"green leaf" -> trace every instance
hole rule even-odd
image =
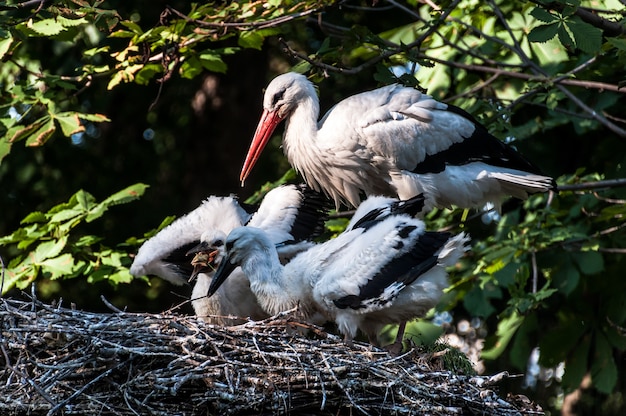
[[[141,183],[137,183],[115,193],[104,200],[101,204],[112,205],[123,204],[137,199],[141,197],[149,186],[145,184]]]
[[[565,26],[561,25],[560,25],[557,32],[559,40],[565,47],[571,50],[574,49],[575,45],[574,41],[568,32]]]
[[[137,73],[135,77],[135,82],[140,85],[148,85],[150,81],[157,74],[161,74],[163,71],[162,65],[158,64],[147,64],[139,71]]]
[[[43,125],[49,120],[49,116],[45,116],[28,125],[24,126],[20,125],[15,126],[9,129],[6,135],[9,142],[16,142],[21,140],[25,138]]]
[[[111,120],[106,116],[102,114],[92,113],[93,114],[85,113],[77,113],[80,119],[81,119],[94,122],[110,122]]]
[[[559,23],[552,23],[550,24],[540,25],[532,29],[528,35],[529,41],[534,42],[546,42],[554,37],[557,33],[559,29]]]
[[[133,32],[124,30],[118,30],[112,33],[107,37],[112,38],[132,38],[136,35]]]
[[[582,251],[573,256],[580,269],[583,274],[590,275],[596,274],[602,272],[604,269],[604,261],[603,257],[599,252],[595,251]]]
[[[607,37],[607,42],[613,47],[622,51],[626,51],[626,39],[615,37],[609,37],[608,39]]]
[[[577,48],[586,53],[595,54],[599,52],[602,45],[602,30],[588,23],[587,23],[576,17],[571,19],[567,20],[565,24],[572,34]]]
[[[129,29],[134,33],[139,35],[143,34],[143,31],[139,25],[131,21],[126,20],[119,23],[121,23],[121,24]]]
[[[34,211],[26,216],[20,223],[21,224],[25,224],[36,223],[45,222],[46,220],[46,215],[43,213],[39,211]]]
[[[2,161],[9,153],[10,153],[12,145],[12,143],[8,141],[4,138],[0,136],[0,165]]]
[[[44,260],[58,256],[65,246],[67,241],[67,237],[60,238],[62,239],[56,240],[46,241],[39,244],[33,252],[31,252],[31,259],[33,263],[37,264],[41,264]]]
[[[498,283],[502,287],[507,287],[514,283],[515,283],[515,279],[519,268],[519,264],[512,262],[508,262],[504,267],[494,273],[494,277]]]
[[[565,371],[562,380],[563,387],[567,393],[568,393],[578,388],[588,369],[588,363],[590,343],[589,337],[584,337],[581,341],[577,343],[573,351],[565,363]]]
[[[90,23],[84,18],[72,19],[66,18],[62,16],[57,16],[56,19],[62,26],[67,28],[70,27],[74,27]]]
[[[616,384],[618,376],[617,368],[613,356],[613,351],[611,346],[607,339],[601,334],[597,333],[595,347],[593,356],[591,360],[592,364],[591,369],[592,384],[601,392],[607,394],[612,392]]]
[[[110,196],[100,203],[91,209],[85,220],[88,223],[102,216],[110,206],[126,203],[137,199],[143,195],[148,186],[142,183],[138,183],[128,187]]]
[[[75,200],[77,204],[83,211],[87,211],[95,206],[95,198],[89,193],[83,190],[80,190],[74,194],[71,200]]]
[[[529,355],[536,346],[536,342],[533,335],[538,330],[538,322],[536,314],[532,314],[525,317],[523,322],[516,331],[515,336],[511,344],[509,355],[511,362],[518,370],[522,371],[526,370]]]
[[[200,55],[199,54],[199,59],[202,66],[206,69],[210,71],[215,72],[225,73],[227,69],[227,65],[222,59],[220,55],[216,54],[205,53]]]
[[[71,209],[66,209],[55,213],[49,217],[49,223],[60,223],[81,216],[84,212],[83,210],[75,208],[69,208]]]
[[[39,129],[34,132],[27,138],[26,142],[26,146],[30,146],[35,147],[45,144],[52,135],[56,129],[53,121],[50,117],[47,122],[42,125]]]
[[[487,317],[491,315],[497,310],[492,306],[488,296],[487,296],[489,292],[485,289],[482,289],[478,287],[474,287],[464,296],[463,301],[464,306],[466,310],[470,312],[472,316]]]
[[[203,67],[200,61],[196,56],[192,56],[183,62],[183,63],[180,67],[179,71],[182,77],[188,79],[192,79],[198,75],[203,72]]]
[[[498,324],[494,340],[488,344],[492,345],[485,344],[485,347],[481,353],[481,357],[485,359],[497,359],[504,351],[520,326],[524,321],[524,317],[516,313],[514,313],[510,316],[500,319]]]
[[[530,15],[543,22],[548,23],[549,23],[553,22],[559,18],[555,16],[543,8],[539,7],[535,7],[530,13]]]
[[[568,262],[561,267],[558,267],[555,271],[552,277],[553,284],[562,294],[569,295],[578,285],[580,277],[580,274],[577,269],[572,263],[568,261]]]
[[[85,130],[85,127],[81,123],[77,113],[67,112],[53,115],[59,124],[63,133],[66,137],[70,137],[71,135]]]
[[[577,320],[571,320],[561,323],[561,326],[554,328],[544,334],[539,344],[541,352],[540,363],[547,367],[553,367],[566,360],[573,350],[577,349],[581,338],[588,329],[584,322]]]
[[[258,50],[261,50],[265,37],[259,33],[259,31],[250,30],[248,31],[244,31],[240,32],[238,41],[238,45],[244,48],[250,48]]]
[[[108,281],[115,284],[128,283],[132,282],[134,278],[127,269],[123,269],[111,274],[110,274],[106,277]]]
[[[51,36],[56,35],[67,29],[60,23],[60,22],[53,18],[49,18],[33,23],[32,24],[32,20],[28,22],[28,27],[39,34],[46,36]]]
[[[40,263],[42,268],[43,273],[50,274],[46,276],[53,280],[57,279],[61,277],[66,276],[73,274],[75,268],[74,259],[70,253],[66,253],[57,257],[48,259]]]
[[[9,50],[13,40],[14,39],[10,37],[0,40],[0,59],[1,61],[4,56]]]

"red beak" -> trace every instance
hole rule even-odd
[[[257,127],[243,166],[240,176],[240,180],[243,186],[244,181],[249,175],[264,148],[267,144],[273,132],[277,126],[283,119],[279,117],[277,112],[271,112],[265,109]]]

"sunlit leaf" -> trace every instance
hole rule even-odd
[[[58,256],[65,246],[67,240],[67,236],[58,240],[46,241],[39,244],[33,252],[31,252],[31,258],[33,263],[40,263],[44,260]]]
[[[210,71],[215,72],[225,73],[227,69],[227,65],[222,59],[220,55],[216,54],[210,54],[207,53],[199,55],[199,59],[202,66],[206,69]]]
[[[75,265],[73,256],[69,253],[65,253],[57,257],[48,259],[40,263],[42,268],[42,272],[48,275],[47,277],[54,280],[66,276],[71,275],[74,271]]]
[[[28,27],[39,34],[46,36],[51,36],[56,35],[67,29],[57,20],[53,18],[49,18],[35,22],[29,21]]]
[[[246,48],[250,48],[260,50],[263,44],[265,37],[261,35],[258,31],[242,31],[239,35],[238,44],[242,47]]]
[[[4,56],[4,55],[8,52],[13,41],[13,38],[9,37],[10,38],[5,38],[0,40],[0,61]]]
[[[55,132],[56,128],[52,119],[51,118],[38,129],[28,136],[26,142],[26,146],[40,146],[46,143],[47,141],[52,135]]]
[[[524,317],[514,312],[511,316],[500,319],[497,328],[495,336],[495,341],[490,343],[492,345],[485,345],[485,349],[481,353],[481,357],[485,359],[495,359],[503,353],[517,330],[524,321]]]
[[[26,216],[20,223],[21,224],[28,224],[33,223],[42,222],[46,221],[47,217],[44,213],[38,211],[34,211]]]
[[[85,130],[85,127],[81,123],[77,113],[59,113],[54,116],[60,126],[63,133],[66,137],[70,137],[71,135]]]
[[[0,137],[0,165],[2,161],[10,152],[11,150],[12,143],[7,140],[3,139],[5,138]]]

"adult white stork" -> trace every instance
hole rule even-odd
[[[208,292],[210,297],[225,282],[233,269],[240,266],[250,282],[250,287],[261,307],[271,315],[296,307],[304,319],[322,316],[335,321],[346,342],[350,344],[360,328],[372,342],[376,343],[378,333],[384,325],[404,322],[423,315],[438,302],[448,282],[446,267],[456,262],[466,249],[467,238],[463,233],[453,237],[448,232],[427,232],[422,221],[413,217],[411,204],[423,205],[422,195],[402,202],[410,212],[403,213],[395,209],[385,209],[384,204],[399,204],[396,199],[382,198],[374,203],[365,202],[358,208],[350,227],[334,239],[318,244],[299,254],[285,265],[281,264],[274,244],[262,230],[251,227],[236,228],[228,236],[225,243],[226,254],[214,276]]]
[[[172,223],[143,244],[131,267],[131,272],[135,275],[154,274],[178,285],[197,277],[192,293],[192,304],[195,314],[212,323],[225,324],[237,324],[243,320],[228,317],[248,317],[255,320],[266,318],[267,314],[259,307],[249,287],[249,282],[240,272],[236,272],[215,298],[207,299],[206,294],[212,274],[222,256],[219,242],[224,240],[227,234],[236,227],[250,224],[267,230],[275,242],[282,243],[281,257],[288,258],[313,244],[308,240],[320,234],[327,214],[328,201],[316,192],[304,185],[284,185],[273,189],[266,194],[256,212],[250,215],[242,208],[234,197],[209,197],[200,207]],[[189,254],[200,251],[207,251],[195,265],[191,264]],[[207,241],[211,241],[216,247],[207,246]]]
[[[276,127],[283,120],[286,124],[283,139],[283,150],[290,163],[314,189],[323,191],[334,200],[337,207],[342,203],[357,207],[361,201],[361,193],[368,195],[386,195],[407,199],[420,193],[426,196],[426,208],[457,206],[463,208],[480,207],[490,201],[499,209],[502,199],[508,195],[523,199],[530,193],[547,191],[556,187],[553,179],[540,173],[538,169],[511,147],[493,136],[467,113],[459,108],[439,102],[415,89],[394,84],[348,97],[337,104],[318,122],[319,102],[314,85],[303,75],[291,72],[277,76],[271,81],[264,94],[263,111],[240,175],[242,183],[247,178]]]

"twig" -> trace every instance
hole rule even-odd
[[[104,296],[105,295],[101,295],[100,297],[103,303],[110,309],[115,312],[119,314],[125,314],[126,312],[119,309],[109,302]]]

